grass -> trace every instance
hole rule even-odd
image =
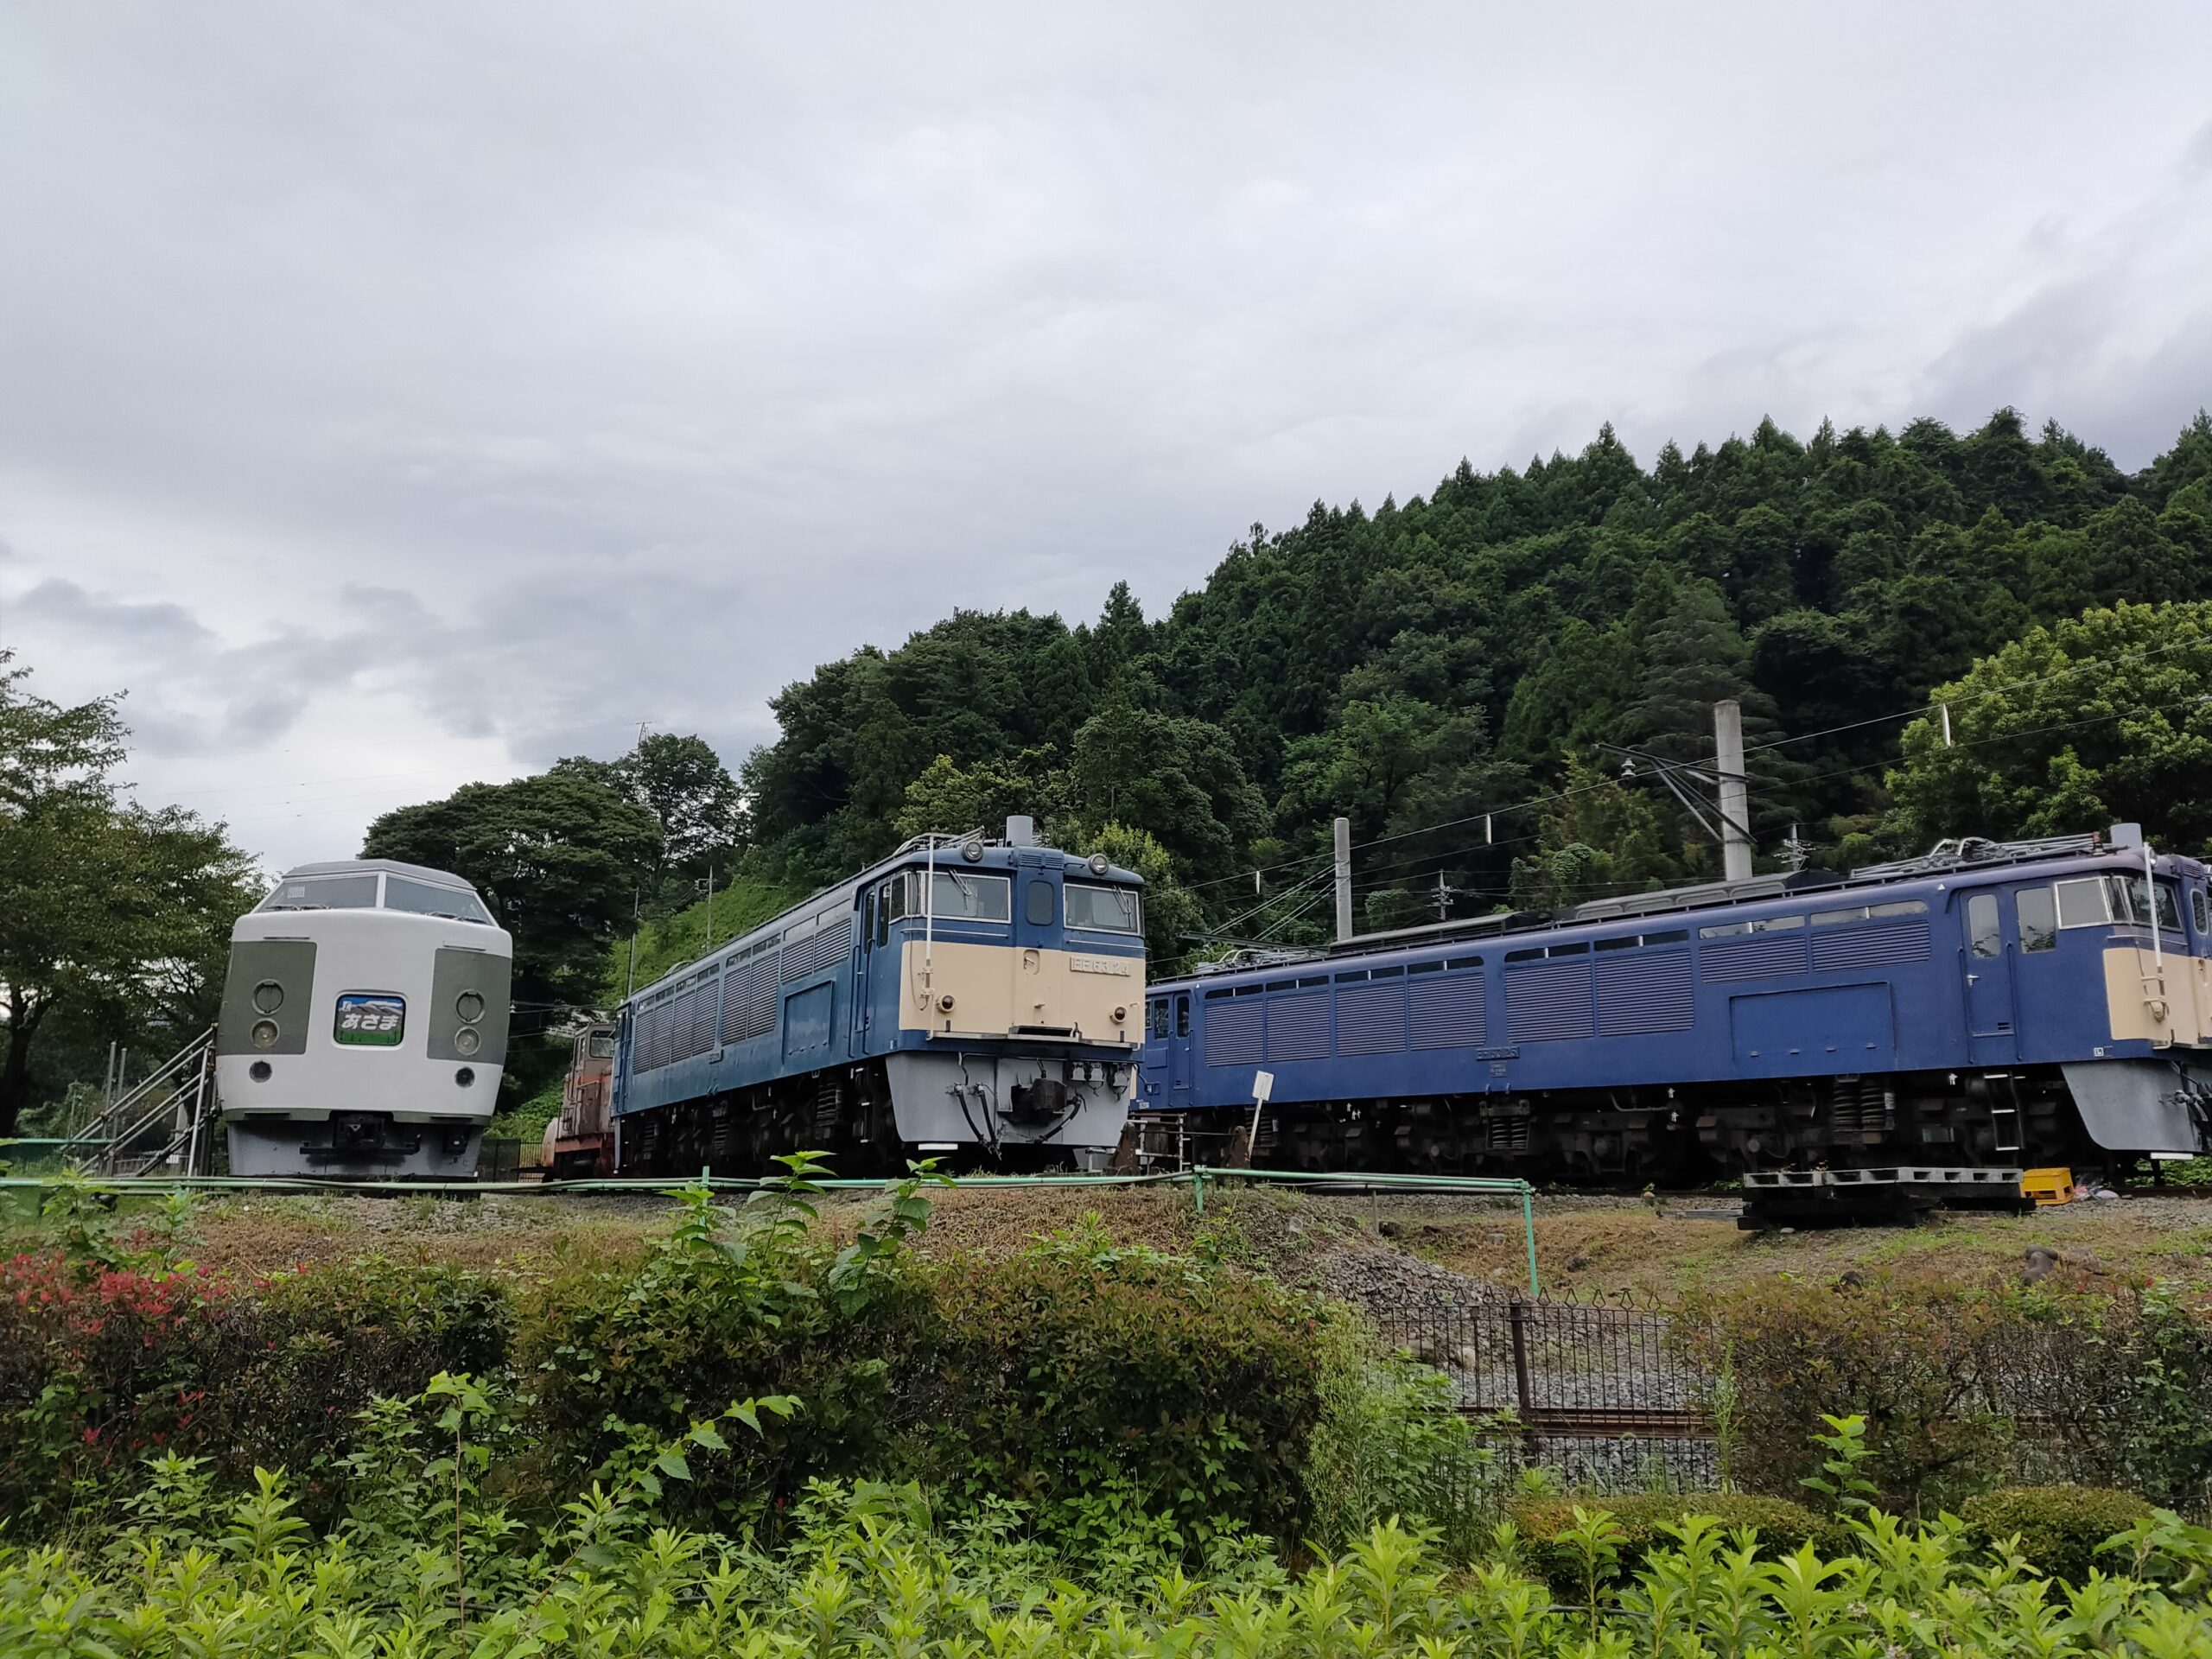
[[[725,944],[808,896],[804,890],[740,877],[718,888],[710,902],[705,899],[667,917],[645,918],[638,931],[634,983],[641,988],[682,965],[709,954],[713,946]],[[610,950],[605,999],[610,1007],[620,1003],[632,978],[629,940],[617,941]]]
[[[1547,1292],[1633,1292],[1669,1298],[1690,1288],[1719,1289],[1783,1274],[1826,1281],[1853,1268],[1974,1280],[2017,1274],[2031,1244],[2065,1253],[2072,1273],[2167,1277],[2186,1286],[2212,1288],[2212,1203],[2178,1197],[2079,1205],[2023,1217],[1961,1213],[1905,1228],[1750,1235],[1728,1220],[1683,1217],[1688,1202],[1656,1209],[1634,1199],[1545,1197],[1537,1202],[1537,1257]],[[1453,1198],[1313,1198],[1277,1191],[1211,1192],[1201,1216],[1181,1189],[1047,1190],[962,1190],[943,1194],[921,1249],[931,1255],[1012,1254],[1040,1235],[1077,1228],[1092,1213],[1115,1239],[1263,1268],[1292,1283],[1320,1285],[1347,1268],[1370,1277],[1405,1257],[1510,1287],[1525,1284],[1526,1258],[1517,1207]],[[197,1255],[216,1265],[248,1269],[378,1253],[399,1262],[443,1262],[527,1276],[556,1271],[565,1263],[635,1253],[665,1221],[665,1200],[644,1194],[550,1199],[492,1195],[464,1198],[239,1195],[207,1205]],[[840,1197],[825,1205],[823,1226],[848,1235],[864,1201]]]

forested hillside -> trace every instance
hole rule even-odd
[[[781,735],[742,764],[741,791],[701,741],[660,734],[620,760],[565,760],[546,773],[390,814],[370,829],[367,850],[453,868],[476,880],[518,935],[518,993],[550,1026],[585,999],[608,1001],[928,829],[960,831],[1031,812],[1059,846],[1108,852],[1148,879],[1147,940],[1163,966],[1243,943],[1316,941],[1327,925],[1330,820],[1351,818],[1360,920],[1370,927],[1639,889],[1717,874],[1717,850],[1667,789],[1664,764],[1710,760],[1712,702],[1732,696],[1745,709],[1755,825],[1765,867],[1794,855],[1836,868],[1920,849],[1944,835],[2050,833],[2139,818],[2162,846],[2212,849],[2212,419],[2202,415],[2139,474],[2053,426],[2031,437],[2009,410],[1964,437],[1934,422],[1797,440],[1769,423],[1715,448],[1663,448],[1648,470],[1606,429],[1580,454],[1484,474],[1464,463],[1425,499],[1313,509],[1294,530],[1253,528],[1197,589],[1154,620],[1115,582],[1094,624],[1016,613],[957,613],[889,650],[865,647],[774,698]],[[557,1065],[551,1051],[515,1066],[518,1087]]]
[[[990,823],[1007,809],[1036,810],[1071,845],[1112,824],[1151,836],[1204,913],[1179,915],[1181,931],[1293,938],[1325,919],[1319,879],[1332,816],[1351,817],[1361,899],[1371,921],[1432,913],[1440,873],[1453,914],[1682,879],[1714,869],[1717,855],[1647,766],[1624,784],[1618,747],[1672,760],[1710,758],[1710,703],[1735,696],[1745,707],[1758,838],[1770,858],[1796,823],[1815,862],[1847,862],[1961,829],[2088,828],[2113,802],[2077,792],[2063,826],[2036,812],[2037,779],[1967,824],[1916,821],[1914,811],[1977,801],[1972,778],[1899,806],[1888,783],[1909,719],[1982,656],[2088,607],[2197,600],[2212,575],[2212,423],[2200,414],[2169,452],[2136,476],[2054,425],[2032,436],[2009,410],[1964,437],[1934,422],[1797,439],[1764,421],[1750,437],[1637,461],[1606,428],[1580,454],[1484,474],[1464,462],[1429,495],[1368,510],[1319,505],[1293,530],[1251,528],[1200,588],[1150,622],[1118,583],[1093,626],[1027,614],[957,613],[890,651],[867,648],[787,689],[774,702],[783,734],[745,766],[755,874],[799,887],[857,868],[914,829]],[[2181,620],[2145,618],[2115,633],[2137,644]]]

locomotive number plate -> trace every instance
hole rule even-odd
[[[340,1046],[397,1046],[404,1036],[405,1009],[404,997],[386,994],[343,994],[338,998],[334,1037]]]
[[[1071,956],[1067,961],[1071,972],[1128,977],[1131,976],[1132,969],[1128,960],[1120,958],[1077,956]]]

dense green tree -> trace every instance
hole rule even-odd
[[[697,883],[716,870],[727,876],[747,842],[747,823],[741,791],[713,748],[696,734],[645,734],[632,752],[610,763],[576,756],[556,761],[552,772],[587,778],[614,790],[652,812],[660,831],[660,849],[652,875],[664,903],[690,904]]]
[[[652,812],[604,781],[571,771],[551,772],[502,784],[470,784],[443,800],[397,810],[370,824],[362,855],[416,862],[461,874],[474,882],[514,942],[513,997],[520,1010],[541,1018],[518,1020],[516,1030],[526,1033],[556,1011],[595,1004],[601,988],[607,947],[631,927],[639,898],[661,854],[660,828]],[[512,1057],[502,1093],[524,1098],[556,1068],[561,1058],[542,1045],[524,1042]]]
[[[1268,823],[1264,799],[1248,780],[1226,734],[1203,721],[1118,707],[1092,716],[1076,735],[1071,767],[1077,809],[1089,823],[1116,823],[1151,836],[1195,880],[1230,873],[1241,850]]]
[[[229,844],[224,829],[176,808],[147,810],[122,799],[111,774],[124,757],[128,733],[112,696],[66,707],[31,693],[10,652],[0,652],[0,986],[3,986],[7,1054],[0,1067],[0,1138],[14,1135],[36,1090],[32,1059],[41,1034],[59,1015],[127,1041],[144,1031],[159,1045],[175,1043],[213,1020],[232,922],[263,896],[250,859]]]
[[[2125,603],[2031,631],[1932,693],[1936,709],[1904,729],[1902,764],[1888,774],[1901,830],[1916,844],[1958,835],[2026,836],[2079,832],[2120,820],[2140,821],[2157,843],[2199,855],[2212,852],[2212,707],[2202,690],[2212,677],[2212,601],[2153,607]],[[1942,741],[1945,709],[1953,741]]]
[[[1711,761],[1713,700],[1738,698],[1753,749],[1754,827],[1768,860],[1794,823],[1828,863],[1872,854],[1872,836],[1910,836],[1884,792],[1903,715],[2012,640],[2097,607],[2191,598],[2212,576],[2212,417],[2200,416],[2138,477],[2071,434],[2001,409],[1973,432],[1918,419],[1898,429],[1821,427],[1802,442],[1769,420],[1715,442],[1662,446],[1647,471],[1606,427],[1585,448],[1485,473],[1463,461],[1426,497],[1313,507],[1287,530],[1253,524],[1198,586],[1149,620],[1125,584],[1113,585],[1095,622],[1071,628],[1052,616],[960,612],[889,648],[867,647],[785,689],[772,702],[780,731],[743,768],[752,839],[744,872],[767,888],[804,888],[864,866],[918,828],[969,829],[1028,810],[1067,841],[1117,824],[1153,836],[1211,928],[1226,930],[1260,895],[1230,875],[1281,863],[1293,881],[1325,853],[1331,818],[1354,819],[1361,887],[1380,909],[1432,914],[1440,875],[1457,912],[1505,900],[1517,876],[1524,896],[1604,880],[1629,885],[1707,873],[1718,861],[1649,769],[1624,784],[1608,744],[1697,766]],[[1595,766],[1651,819],[1554,824],[1545,808],[1580,766]],[[1273,937],[1319,938],[1326,922],[1312,915]]]

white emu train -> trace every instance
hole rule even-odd
[[[267,899],[235,925],[217,1035],[217,1082],[232,1174],[370,1179],[474,1178],[485,1125],[493,1113],[508,1040],[512,944],[467,881],[447,873],[383,859],[307,864],[287,873]]]

